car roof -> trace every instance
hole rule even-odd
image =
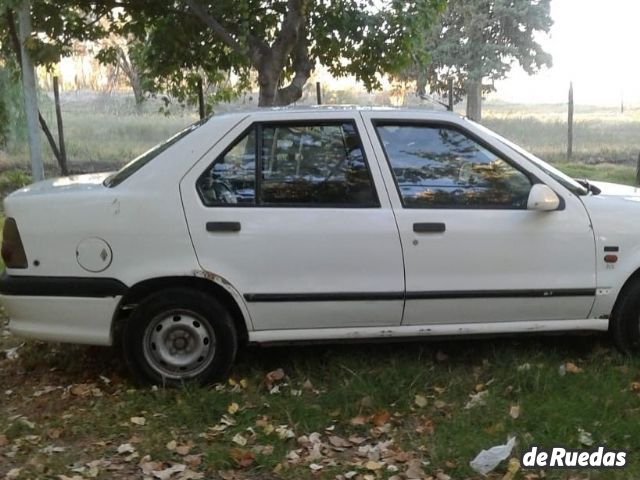
[[[212,115],[213,119],[222,117],[227,118],[234,116],[249,116],[253,114],[271,114],[276,117],[281,115],[285,116],[292,113],[301,114],[307,113],[312,114],[336,112],[372,112],[389,113],[393,112],[409,114],[418,114],[423,115],[427,114],[431,117],[435,118],[450,119],[454,118],[459,119],[464,117],[454,112],[435,110],[431,108],[409,107],[372,106],[354,105],[307,105],[301,106],[293,105],[295,106],[275,107],[267,107],[259,108],[253,107]]]

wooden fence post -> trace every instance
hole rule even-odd
[[[573,145],[573,124],[574,108],[574,104],[573,85],[571,81],[570,83],[568,101],[568,133],[567,154],[567,158],[569,161],[572,157]]]
[[[318,82],[316,82],[316,90],[317,104],[320,105],[322,104],[322,99],[321,84],[318,80]]]
[[[58,77],[54,75],[53,82],[54,98],[58,133],[59,163],[62,175],[67,175],[69,174],[64,136],[63,123],[61,112],[59,90],[59,84]]]
[[[448,111],[453,111],[454,106],[453,91],[453,78],[449,78],[448,81],[448,105],[447,107]]]
[[[199,112],[199,116],[201,120],[205,118],[206,114],[206,110],[205,106],[204,97],[203,83],[202,78],[199,78],[197,84],[198,94]]]

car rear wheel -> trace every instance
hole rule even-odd
[[[625,287],[616,306],[612,315],[610,326],[610,332],[617,347],[622,351],[629,354],[640,352],[640,280],[636,280],[635,282]]]
[[[238,346],[236,331],[231,316],[221,303],[211,296],[199,291],[185,288],[173,288],[158,292],[144,299],[136,308],[124,328],[122,339],[125,358],[130,369],[139,382],[175,386],[189,381],[205,384],[224,379],[234,360]]]

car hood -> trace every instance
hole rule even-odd
[[[66,177],[60,177],[37,182],[22,188],[12,193],[9,197],[13,198],[38,195],[74,192],[74,193],[95,190],[100,190],[106,188],[103,184],[104,180],[112,173],[100,173],[94,174],[75,175]]]
[[[590,181],[590,183],[600,189],[602,192],[598,195],[606,196],[625,197],[629,197],[633,200],[638,202],[637,197],[640,197],[640,188],[626,185],[604,182],[594,182]]]

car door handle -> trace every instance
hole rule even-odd
[[[445,223],[413,223],[413,231],[416,233],[441,233],[445,232],[446,228]]]
[[[241,222],[206,222],[206,230],[209,232],[239,232],[241,229]]]

